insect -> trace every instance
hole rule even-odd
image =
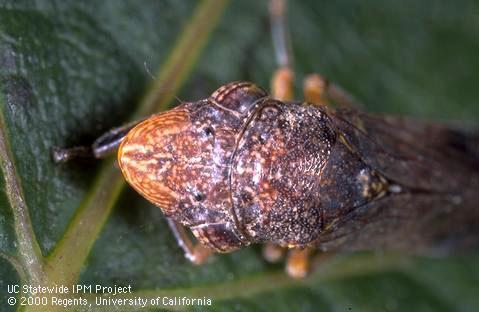
[[[118,147],[118,161],[124,177],[133,188],[163,211],[176,238],[188,259],[197,264],[204,262],[211,252],[230,252],[254,243],[268,243],[268,258],[276,258],[282,247],[290,249],[287,270],[292,277],[303,277],[308,270],[308,256],[315,249],[326,251],[380,249],[403,250],[410,252],[438,251],[478,246],[479,210],[476,193],[479,186],[479,134],[455,129],[447,126],[400,117],[367,114],[356,108],[347,94],[318,75],[310,75],[305,82],[305,102],[291,102],[291,71],[284,26],[284,12],[281,1],[272,1],[271,18],[280,68],[274,76],[272,95],[251,82],[233,82],[219,88],[204,100],[183,103],[173,109],[109,132],[96,141],[91,148],[75,148],[55,151],[55,159],[59,162],[92,150],[97,158]],[[192,243],[184,227],[191,229],[199,244]],[[337,103],[333,108],[328,102]]]

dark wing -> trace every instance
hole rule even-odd
[[[373,115],[351,110],[337,110],[330,115],[339,133],[364,162],[382,174],[391,182],[401,187],[401,192],[390,192],[381,197],[356,208],[347,215],[325,229],[317,242],[321,249],[348,250],[380,249],[395,250],[405,250],[413,252],[428,250],[433,246],[438,250],[467,248],[478,245],[479,239],[479,135],[453,129],[445,125],[422,122],[411,118]]]
[[[349,143],[360,155],[365,162],[393,181],[411,188],[426,191],[447,192],[464,191],[464,186],[477,182],[479,174],[479,134],[454,129],[448,126],[436,123],[429,123],[406,117],[375,115],[349,110],[338,110],[332,114],[332,118],[339,132],[343,134]]]
[[[479,247],[479,212],[477,208],[474,212],[463,211],[463,206],[452,197],[436,194],[419,194],[407,193],[386,196],[357,208],[321,234],[316,244],[323,250],[345,251],[368,250],[381,250],[404,251],[415,254],[428,253],[441,253],[462,250],[466,250]]]

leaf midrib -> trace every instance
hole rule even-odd
[[[86,198],[76,210],[75,214],[69,223],[63,235],[52,252],[47,258],[46,269],[51,280],[58,284],[70,285],[77,281],[84,262],[88,256],[96,238],[111,212],[125,183],[117,169],[111,160],[104,164]],[[214,27],[217,23],[226,5],[227,0],[207,0],[200,3],[195,10],[191,19],[182,32],[157,76],[158,78],[148,90],[136,111],[133,115],[135,119],[166,109],[169,103],[187,77]],[[161,91],[166,89],[168,90],[167,94]],[[70,262],[66,263],[68,257]]]
[[[131,299],[138,298],[151,300],[158,297],[177,298],[209,298],[215,302],[238,298],[248,298],[258,294],[267,293],[274,290],[296,287],[307,287],[313,284],[324,283],[334,280],[339,280],[356,276],[388,272],[407,272],[414,262],[411,257],[399,256],[397,254],[379,255],[371,253],[353,255],[327,260],[320,265],[315,272],[306,278],[300,280],[291,278],[282,271],[275,270],[227,282],[222,282],[201,286],[164,289],[140,289],[128,294],[120,294],[115,296],[90,294],[84,296],[91,302],[95,302],[95,296]],[[142,307],[126,305],[128,306],[117,306],[115,311],[142,311]],[[105,307],[92,305],[93,310],[103,311]],[[161,308],[177,310],[179,307],[163,306]]]
[[[18,247],[18,258],[14,257],[13,259],[17,259],[17,263],[21,264],[22,270],[19,274],[28,280],[22,281],[37,284],[42,284],[44,280],[43,267],[43,260],[42,253],[34,232],[28,208],[25,199],[22,186],[17,173],[14,159],[10,144],[7,138],[7,129],[4,116],[4,110],[0,114],[0,167],[4,174],[6,193],[9,203],[13,213],[14,223],[14,228],[17,239]],[[18,266],[13,265],[18,270]]]
[[[12,256],[4,253],[0,255],[10,262],[18,272],[23,284],[38,285],[50,285],[54,284],[71,285],[78,280],[81,270],[100,231],[108,218],[121,191],[125,185],[120,173],[111,160],[104,163],[90,191],[75,212],[63,235],[49,256],[44,258],[34,231],[20,180],[16,168],[13,154],[8,137],[8,131],[3,110],[0,114],[0,167],[4,176],[8,201],[13,213],[15,234],[18,245],[17,255]],[[227,0],[206,0],[198,4],[191,19],[184,28],[158,75],[159,79],[154,82],[147,92],[134,115],[134,119],[166,109],[173,96],[179,89],[187,77],[212,31],[218,22],[220,17],[226,6]],[[168,95],[161,92],[166,84],[168,88]]]

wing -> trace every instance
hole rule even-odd
[[[441,253],[460,250],[465,250],[479,247],[479,217],[478,208],[474,211],[464,212],[462,207],[451,197],[435,194],[414,194],[408,193],[387,196],[357,208],[321,234],[316,244],[323,250],[347,251],[364,250],[381,250],[404,251],[417,254],[426,253]]]
[[[321,234],[317,242],[322,249],[347,250],[382,249],[418,252],[429,250],[433,247],[437,250],[465,248],[479,245],[479,210],[477,190],[479,189],[479,135],[453,129],[444,125],[418,121],[411,118],[373,115],[351,110],[337,110],[330,114],[339,134],[343,137],[349,148],[359,155],[364,162],[382,174],[390,181],[402,189],[397,192],[388,192],[383,196],[356,208],[326,228]]]
[[[445,125],[420,121],[411,118],[394,116],[373,115],[351,110],[339,110],[334,112],[332,118],[339,132],[343,134],[349,143],[357,152],[365,162],[383,174],[391,180],[414,189],[436,192],[464,192],[464,186],[471,184],[477,185],[479,173],[479,134],[457,130]]]

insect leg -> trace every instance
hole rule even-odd
[[[74,158],[84,157],[101,159],[106,157],[116,150],[126,135],[133,127],[137,125],[140,121],[135,121],[124,126],[112,129],[95,140],[91,146],[79,146],[68,148],[59,148],[55,147],[52,152],[53,160],[57,163],[61,163],[66,162]]]
[[[285,248],[273,243],[267,243],[262,247],[262,252],[263,256],[268,262],[275,263],[281,260],[283,257],[285,253]]]
[[[332,83],[320,75],[315,73],[307,76],[304,80],[303,85],[303,89],[304,95],[306,102],[310,103],[314,105],[322,106],[329,105],[329,100],[331,100],[339,107],[344,108],[355,109],[359,109],[360,105],[353,99],[353,97],[340,87]]]
[[[288,275],[294,278],[304,278],[309,271],[309,256],[311,253],[312,249],[308,248],[303,249],[290,249],[287,260],[286,269]]]
[[[289,39],[287,31],[287,26],[285,13],[286,9],[286,0],[270,0],[269,5],[269,11],[273,44],[278,68],[273,75],[271,82],[271,93],[273,98],[284,101],[293,100],[293,85],[294,73],[292,67],[292,62],[290,50]]]
[[[292,89],[293,81],[293,72],[288,68],[284,68],[282,67],[277,69],[273,75],[271,83],[271,93],[273,98],[282,101],[289,101],[293,99],[293,87]]]
[[[167,220],[170,228],[174,235],[176,239],[179,246],[184,252],[185,257],[195,265],[199,265],[205,262],[212,253],[210,249],[199,243],[194,244],[189,237],[186,232],[183,226],[177,222],[172,219],[168,218]]]
[[[310,74],[304,79],[303,84],[303,90],[305,101],[312,104],[320,106],[325,106],[329,104],[329,102],[326,95],[326,91],[328,83],[327,80],[318,74]]]

